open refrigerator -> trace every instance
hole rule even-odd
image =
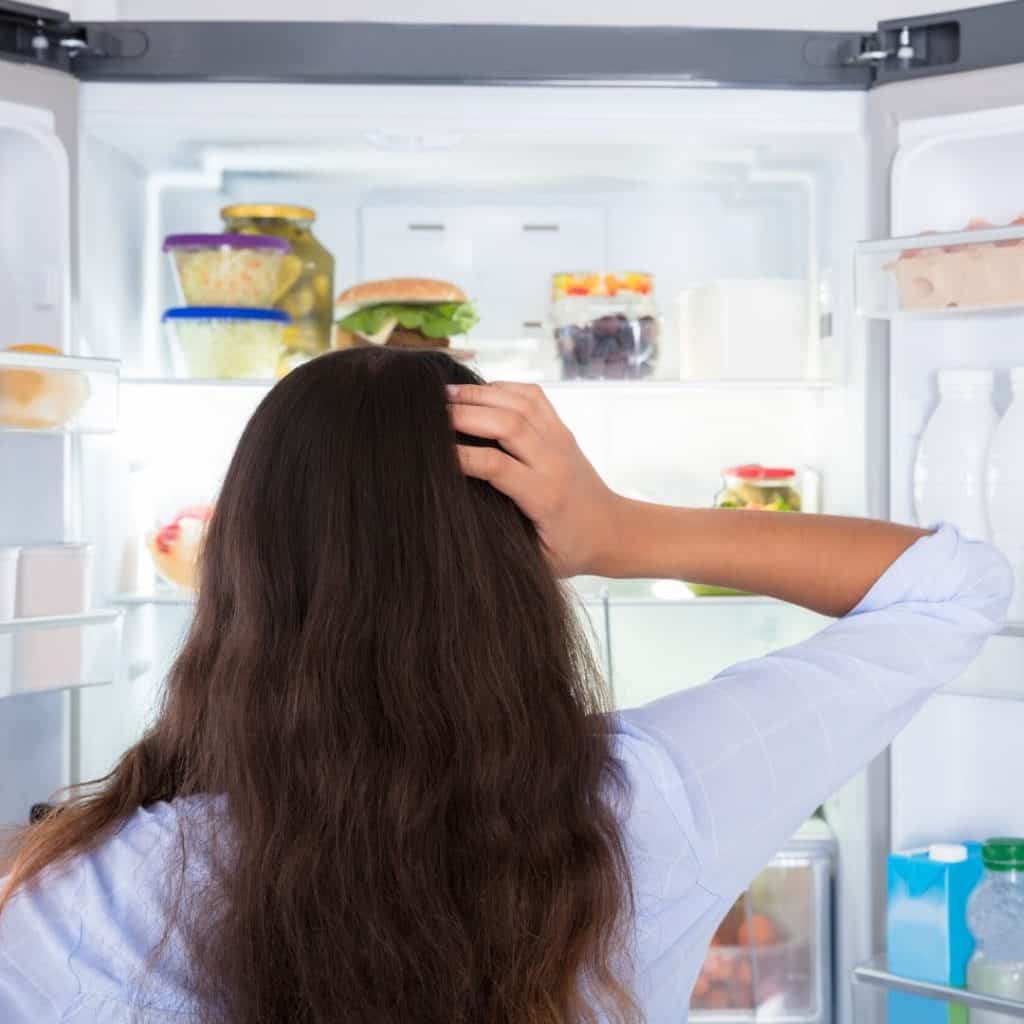
[[[58,552],[49,601],[0,613],[0,823],[18,823],[59,787],[101,776],[147,724],[192,611],[188,596],[160,585],[142,538],[180,506],[212,499],[242,425],[273,382],[199,380],[180,376],[160,327],[161,311],[176,302],[160,241],[169,233],[217,229],[224,204],[273,200],[315,208],[316,235],[336,257],[335,291],[366,278],[413,274],[455,279],[476,300],[482,319],[472,338],[485,376],[540,381],[600,472],[619,490],[656,501],[704,506],[713,500],[722,467],[751,461],[799,466],[820,511],[914,521],[910,466],[941,367],[1024,365],[1024,302],[923,310],[904,309],[891,267],[906,250],[977,243],[959,230],[973,217],[1006,225],[1024,210],[1024,65],[1013,43],[1024,31],[1024,3],[884,23],[865,35],[722,30],[182,23],[76,25],[57,12],[4,3],[0,10],[0,265],[6,345],[51,345],[65,354],[0,351],[0,391],[44,376],[79,396],[64,425],[0,427],[0,551]],[[933,700],[884,757],[848,784],[769,866],[730,916],[774,921],[768,940],[718,944],[718,962],[732,958],[728,998],[695,997],[693,1020],[884,1021],[884,1004],[853,1003],[853,973],[874,990],[897,984],[873,958],[883,951],[885,856],[890,848],[1024,831],[1024,802],[1004,765],[1024,727],[1024,626],[1012,623],[963,678]],[[812,614],[761,597],[695,597],[676,581],[576,582],[578,599],[621,707],[703,682],[724,666],[804,638],[823,624]],[[564,380],[551,334],[549,295],[552,274],[600,268],[648,271],[655,281],[660,336],[657,363],[645,379]],[[747,357],[719,360],[712,376],[693,354],[697,298]],[[789,295],[785,332],[775,330],[758,297]],[[998,238],[1024,239],[1020,225]]]

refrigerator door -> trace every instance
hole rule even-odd
[[[70,353],[71,345],[73,197],[72,178],[77,143],[78,85],[75,79],[41,58],[29,65],[12,52],[18,39],[26,38],[25,7],[12,21],[11,4],[0,8],[0,303],[5,313],[0,350],[16,344],[44,345]],[[74,538],[76,527],[72,497],[75,440],[65,432],[7,431],[0,425],[0,549],[52,544]],[[70,698],[66,692],[24,692],[0,699],[0,825],[27,823],[31,805],[70,781],[71,731]],[[0,695],[29,687],[24,673],[13,679],[11,667],[32,643],[38,644],[54,634],[38,628],[23,633],[12,625],[10,606],[0,617],[9,621],[0,631],[0,683]],[[79,626],[59,636],[67,654],[78,656],[83,648],[70,649],[89,627]],[[14,369],[8,380],[43,379],[46,374]],[[31,9],[31,20],[49,18],[56,25],[59,14]],[[46,357],[30,354],[25,361],[45,362]],[[5,356],[5,365],[19,357]]]
[[[1002,413],[1009,400],[1008,368],[1024,364],[1024,290],[1014,282],[1007,296],[992,286],[994,269],[1017,255],[1019,229],[1009,227],[1024,207],[1020,173],[1024,152],[1024,64],[1017,63],[1024,4],[1010,3],[907,22],[909,44],[922,62],[900,69],[890,62],[879,73],[867,105],[872,171],[871,215],[873,240],[858,255],[862,265],[877,257],[874,285],[862,286],[857,304],[871,320],[871,349],[888,392],[877,395],[879,422],[888,422],[889,515],[895,521],[916,522],[913,479],[918,439],[937,398],[936,373],[952,368],[981,368],[995,371],[994,405]],[[889,763],[890,847],[898,851],[931,842],[976,839],[1024,832],[1024,808],[1019,783],[1006,768],[1018,751],[1024,720],[1021,631],[1012,627],[992,640],[967,674],[934,699],[893,744]],[[884,921],[883,851],[875,850],[873,895],[877,921]],[[938,246],[915,250],[909,236],[951,233]],[[993,228],[976,242],[952,233]],[[917,252],[926,254],[916,276],[905,271]],[[937,294],[952,285],[957,295]],[[922,289],[937,293],[924,301]],[[983,478],[978,500],[984,502]]]

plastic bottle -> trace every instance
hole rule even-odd
[[[989,451],[986,473],[986,489],[988,520],[991,538],[1002,550],[1013,564],[1016,580],[1015,592],[1008,616],[1016,620],[1024,619],[1024,367],[1015,367],[1010,372],[1013,398],[1010,406],[994,431]]]
[[[986,873],[968,901],[967,922],[976,942],[975,951],[967,966],[967,990],[1018,1001],[1024,1006],[1024,838],[999,838],[987,841],[981,850]],[[971,1009],[969,1016],[970,1024],[1012,1024],[1020,1019],[992,1010]]]
[[[978,369],[939,370],[937,376],[940,399],[921,436],[914,465],[914,497],[917,520],[921,526],[930,527],[941,521],[951,522],[970,538],[981,539],[987,538],[987,525],[984,481],[987,455],[996,417],[992,402],[993,375],[991,371]]]

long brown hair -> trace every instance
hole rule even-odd
[[[444,385],[479,380],[445,355],[370,348],[323,356],[296,370],[272,389],[249,421],[230,466],[206,537],[195,622],[170,674],[157,723],[109,775],[22,835],[5,899],[47,866],[98,844],[140,807],[185,796],[216,794],[225,842],[212,845],[210,883],[175,900],[168,919],[182,922],[200,1019],[235,1024],[558,1024],[635,1018],[627,976],[632,906],[629,867],[620,824],[627,788],[610,736],[605,693],[574,614],[547,562],[533,526],[507,497],[459,472]]]

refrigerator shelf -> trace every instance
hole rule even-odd
[[[118,416],[118,396],[120,364],[117,360],[22,352],[0,351],[0,431],[51,434],[101,434],[116,431]]]
[[[35,617],[0,621],[0,698],[55,690],[72,689],[110,684],[117,680],[124,612],[116,609],[105,609],[70,615]]]
[[[1024,312],[1024,223],[1006,227],[975,229],[901,237],[859,243],[855,253],[856,308],[861,315],[872,318],[894,320]]]
[[[146,606],[170,606],[184,607],[191,606],[195,601],[195,595],[189,592],[168,587],[152,591],[126,592],[115,595],[111,600],[112,604],[127,608],[134,608]]]
[[[973,1009],[997,1012],[1011,1018],[1024,1019],[1024,1003],[995,996],[986,995],[935,983],[913,980],[892,973],[888,970],[886,957],[881,955],[853,969],[855,1020],[878,1019],[869,1015],[866,1004],[867,998],[860,995],[863,986],[890,991],[899,991],[946,1003],[953,1003]],[[859,998],[865,1003],[863,1014],[859,1006]]]
[[[687,392],[731,392],[822,391],[830,389],[835,385],[831,379],[667,379],[663,378],[614,380],[587,380],[551,378],[509,371],[505,373],[486,374],[491,378],[523,383],[535,383],[545,389],[580,392],[595,391],[645,395]],[[277,382],[269,379],[225,379],[162,377],[126,377],[121,381],[127,387],[151,387],[248,389],[254,392],[267,391]]]

